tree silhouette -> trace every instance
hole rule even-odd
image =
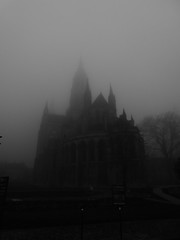
[[[175,154],[180,146],[180,117],[177,113],[171,112],[167,112],[156,116],[155,117],[151,116],[144,118],[142,122],[138,125],[144,137],[146,145],[146,149],[150,152],[150,151],[159,150],[165,158],[170,159],[176,156],[175,155]]]

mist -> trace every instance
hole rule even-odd
[[[68,106],[72,81],[81,57],[89,80],[93,95],[93,100],[101,91],[107,99],[110,82],[116,98],[118,114],[125,108],[128,118],[132,114],[137,124],[145,116],[171,110],[180,112],[180,96],[179,92],[180,86],[180,5],[179,1],[153,0],[149,1],[139,0],[134,1],[104,0],[63,0],[59,1],[53,0],[34,0],[30,1],[24,0],[0,0],[0,7],[0,101],[0,133],[3,137],[0,152],[0,161],[23,162],[32,167],[34,161],[39,127],[44,106],[48,102],[50,111],[59,114],[64,114]]]

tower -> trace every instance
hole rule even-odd
[[[68,116],[69,116],[74,120],[78,120],[86,106],[91,104],[91,93],[89,88],[88,79],[83,66],[82,61],[80,61],[79,66],[77,70],[73,79],[73,81],[70,98],[70,104],[68,112]]]

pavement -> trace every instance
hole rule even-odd
[[[53,226],[43,227],[34,228],[36,227],[26,228],[21,227],[14,229],[5,229],[0,232],[0,240],[60,240],[58,239],[64,240],[69,239],[74,240],[78,239],[85,240],[118,240],[116,239],[123,240],[180,240],[180,218],[165,219],[137,220],[139,216],[135,216],[136,220],[125,221],[124,222],[122,218],[122,223],[119,221],[114,222],[96,223],[91,224],[84,221],[83,224],[78,223],[75,225],[65,225]],[[154,189],[154,193],[161,198],[162,198],[162,202],[168,202],[176,208],[177,205],[180,205],[180,199],[177,198],[164,193],[161,187]],[[137,212],[134,214],[138,214]]]
[[[111,223],[89,224],[83,224],[83,233],[82,230],[81,225],[61,226],[55,227],[37,228],[27,229],[5,230],[1,233],[1,240],[60,240],[74,240],[78,239],[85,240],[116,240],[121,239],[120,222],[113,222]],[[180,240],[180,220],[169,219],[167,220],[156,220],[140,221],[126,222],[122,222],[122,240]]]
[[[156,187],[158,188],[154,188],[153,191],[154,193],[166,201],[172,204],[176,205],[180,205],[180,199],[170,195],[163,192],[163,188],[161,187]]]

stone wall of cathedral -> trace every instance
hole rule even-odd
[[[87,77],[81,65],[75,75],[70,98],[70,104],[66,116],[59,116],[54,114],[50,114],[46,105],[43,115],[39,133],[37,151],[34,169],[34,175],[35,183],[43,186],[66,187],[107,187],[116,184],[127,184],[142,181],[143,177],[143,166],[144,148],[143,141],[138,130],[134,125],[134,119],[128,120],[123,109],[123,114],[117,117],[116,110],[116,101],[111,86],[107,102],[101,92],[93,102],[91,102],[91,93]]]

